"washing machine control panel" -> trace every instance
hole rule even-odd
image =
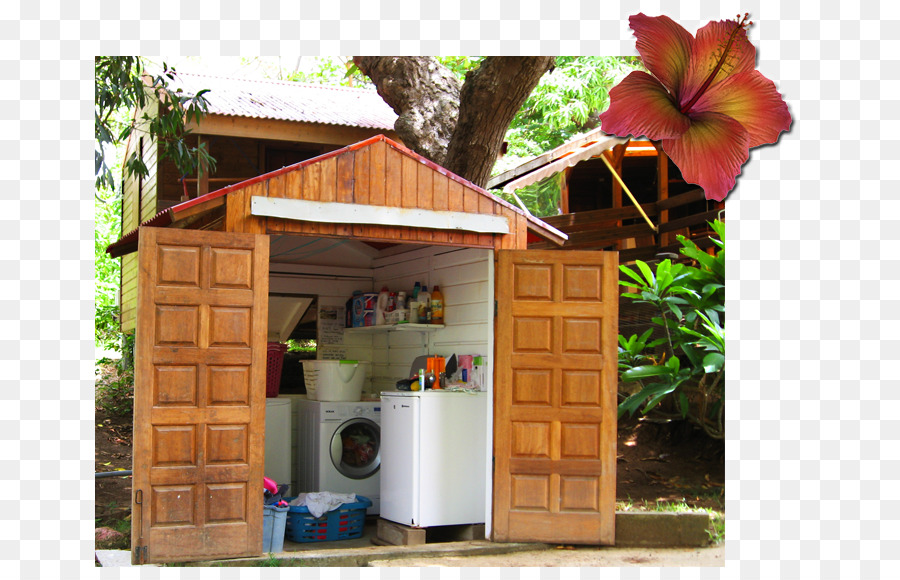
[[[326,421],[340,420],[344,420],[357,417],[362,417],[377,421],[380,417],[381,405],[381,401],[374,401],[370,402],[357,402],[327,403],[322,406],[322,419]]]

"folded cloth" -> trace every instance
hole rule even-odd
[[[340,494],[332,492],[314,492],[310,493],[302,493],[290,502],[290,506],[306,506],[312,516],[316,518],[320,517],[325,513],[336,509],[345,503],[353,503],[357,501],[357,494]]]

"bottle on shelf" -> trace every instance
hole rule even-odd
[[[431,324],[444,324],[444,307],[443,296],[438,285],[435,285],[431,294]]]
[[[419,323],[427,323],[431,306],[431,295],[428,291],[426,286],[422,286],[418,296],[419,307],[418,318]]]
[[[425,373],[424,369],[419,369],[419,373],[415,382],[411,383],[411,390],[415,391],[424,390],[425,380]]]
[[[428,290],[428,286],[422,286],[422,288],[419,292],[419,324],[428,324],[428,313],[431,312],[431,294]]]
[[[386,322],[385,313],[387,312],[389,297],[390,294],[388,288],[385,286],[378,295],[375,310],[375,325],[384,325]]]
[[[386,312],[392,312],[397,309],[397,298],[395,292],[390,292],[387,305]]]

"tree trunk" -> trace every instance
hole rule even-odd
[[[471,181],[481,187],[485,186],[499,154],[507,130],[512,120],[544,73],[551,69],[556,57],[486,57],[478,69],[468,73],[460,95],[459,118],[452,136],[443,165],[447,169]]]
[[[543,74],[553,67],[556,57],[486,57],[478,69],[468,72],[463,87],[449,70],[432,57],[368,57],[354,56],[353,61],[375,84],[379,94],[399,116],[394,128],[407,147],[477,185],[484,188],[497,158],[510,123]]]
[[[370,78],[376,86],[378,93],[399,117],[395,123],[395,129],[405,146],[442,166],[458,114],[461,84],[451,71],[442,65],[434,57],[386,57],[354,56],[353,60],[360,70]]]

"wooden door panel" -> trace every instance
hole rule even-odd
[[[501,251],[498,255],[497,291],[498,309],[495,379],[495,416],[494,539],[501,541],[542,541],[599,545],[614,543],[618,279],[616,254],[593,252],[549,252],[531,251]]]
[[[140,271],[135,363],[134,491],[132,539],[134,563],[161,562],[256,555],[262,552],[262,491],[265,402],[266,331],[268,283],[268,237],[247,234],[142,228],[139,252]]]

